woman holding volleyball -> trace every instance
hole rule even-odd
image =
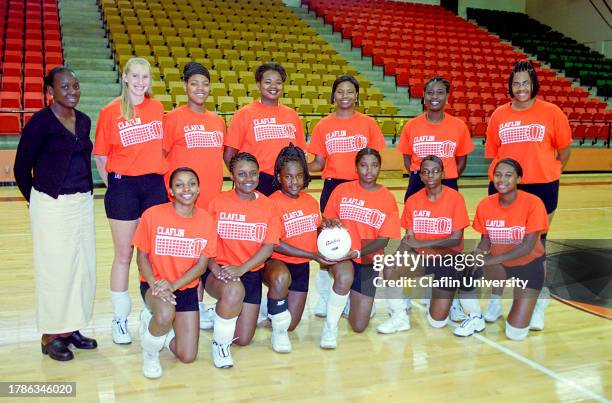
[[[356,153],[355,162],[358,180],[341,184],[333,191],[323,214],[325,218],[323,227],[341,226],[347,229],[351,237],[351,251],[344,257],[329,267],[333,277],[333,285],[327,303],[327,313],[319,345],[326,349],[335,349],[337,345],[338,322],[350,294],[351,302],[349,321],[352,329],[357,332],[362,332],[368,325],[374,300],[375,291],[374,280],[375,274],[372,262],[372,254],[382,253],[391,238],[400,238],[399,216],[396,201],[391,192],[382,185],[376,182],[380,171],[381,159],[379,152],[371,148],[365,148]]]

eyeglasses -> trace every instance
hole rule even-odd
[[[514,82],[512,83],[512,87],[515,89],[526,88],[530,88],[531,84],[531,81],[527,80],[526,81],[520,82]]]
[[[425,176],[431,176],[429,175],[435,176],[439,175],[442,171],[439,169],[435,169],[431,170],[423,169],[421,170],[420,171],[420,175]]]

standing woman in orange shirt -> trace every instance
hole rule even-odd
[[[187,104],[179,107],[165,115],[163,121],[163,149],[167,156],[170,172],[179,167],[191,167],[201,179],[200,187],[202,191],[196,202],[196,206],[207,209],[209,201],[221,192],[223,181],[223,141],[225,136],[226,128],[224,120],[213,112],[206,110],[205,102],[210,92],[210,72],[198,62],[190,62],[185,65],[183,72],[184,87],[188,98]]]
[[[341,183],[358,179],[358,175],[353,166],[356,154],[362,149],[368,147],[379,151],[385,148],[386,144],[383,133],[374,119],[361,113],[355,109],[358,103],[359,91],[359,83],[355,78],[349,75],[344,75],[337,78],[332,85],[330,102],[336,106],[335,112],[321,120],[314,128],[308,151],[316,157],[308,166],[310,172],[322,172],[324,184],[320,200],[321,212],[325,211],[326,204],[333,190]],[[320,270],[317,275],[316,283],[320,296],[315,306],[315,315],[325,317],[327,300],[331,287],[331,281],[327,270]]]
[[[162,121],[164,111],[161,103],[152,98],[151,85],[151,67],[147,60],[140,58],[131,58],[126,64],[121,78],[122,86],[122,95],[100,110],[93,152],[99,174],[108,188],[104,200],[106,214],[110,224],[114,248],[114,257],[111,272],[111,299],[113,307],[112,338],[116,344],[129,344],[132,340],[126,323],[131,310],[131,302],[128,291],[129,268],[133,253],[132,240],[142,213],[149,207],[168,201],[163,176],[167,170],[167,163],[162,154],[162,140],[163,136]]]
[[[515,64],[510,74],[508,82],[508,91],[512,100],[494,111],[488,124],[485,157],[493,158],[488,175],[493,179],[493,168],[500,159],[512,158],[522,166],[524,174],[517,188],[539,197],[544,202],[550,225],[557,207],[560,175],[570,156],[572,137],[567,117],[560,108],[553,104],[537,98],[539,84],[535,68],[527,61],[520,61]],[[549,301],[549,290],[544,287],[535,309],[530,326],[531,330],[542,330],[544,326],[544,311]],[[498,319],[502,314],[500,298],[502,289],[494,289],[485,313],[485,320],[492,322]],[[489,184],[489,195],[497,192],[492,180]],[[542,241],[545,242],[547,233],[542,233]]]
[[[223,181],[223,142],[226,131],[226,126],[224,120],[213,112],[206,110],[205,102],[210,93],[210,72],[198,62],[190,62],[185,65],[183,72],[184,87],[188,98],[187,105],[180,106],[164,116],[163,123],[164,136],[163,141],[163,148],[170,166],[168,173],[179,167],[189,167],[195,170],[201,180],[201,187],[202,191],[195,204],[201,208],[207,209],[210,201],[221,192]],[[208,329],[212,327],[212,315],[214,308],[207,312],[203,302],[199,302],[201,329]],[[202,291],[201,286],[199,290],[200,300],[202,297]]]
[[[443,161],[445,174],[442,184],[458,191],[457,180],[465,168],[468,154],[472,152],[474,148],[467,125],[461,120],[448,114],[444,110],[447,104],[450,88],[450,82],[442,77],[433,77],[425,85],[424,101],[427,111],[413,119],[409,120],[402,130],[397,148],[403,155],[405,168],[410,173],[409,184],[403,201],[407,201],[408,197],[425,187],[419,176],[420,163],[423,158],[429,155],[435,155]]]
[[[267,197],[279,189],[274,180],[274,164],[281,149],[292,143],[299,147],[304,149],[306,145],[302,123],[297,113],[292,109],[279,103],[279,99],[283,94],[283,84],[287,77],[285,70],[279,63],[266,63],[258,67],[255,73],[256,84],[261,94],[261,98],[243,107],[235,113],[229,126],[227,135],[224,141],[224,160],[228,168],[232,157],[239,152],[247,152],[255,156],[260,165],[260,176],[257,190]]]

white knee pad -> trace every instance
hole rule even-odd
[[[520,328],[514,327],[511,325],[506,321],[505,333],[507,338],[511,340],[519,341],[524,340],[527,336],[529,332],[529,326],[528,326],[524,328]]]
[[[442,328],[446,326],[448,322],[448,315],[444,320],[440,321],[433,319],[428,310],[426,317],[427,315],[427,319],[430,325],[435,328]]]

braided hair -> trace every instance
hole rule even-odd
[[[305,153],[301,148],[293,145],[293,143],[291,143],[282,149],[279,153],[275,163],[274,172],[274,182],[280,189],[280,185],[277,178],[281,175],[281,170],[288,162],[298,162],[303,168],[304,188],[307,188],[311,178],[308,169]]]
[[[233,170],[236,164],[241,161],[247,161],[251,162],[255,164],[258,170],[259,170],[259,164],[256,158],[256,157],[249,153],[245,152],[240,152],[232,156],[232,157],[229,164],[229,170],[233,175]]]

